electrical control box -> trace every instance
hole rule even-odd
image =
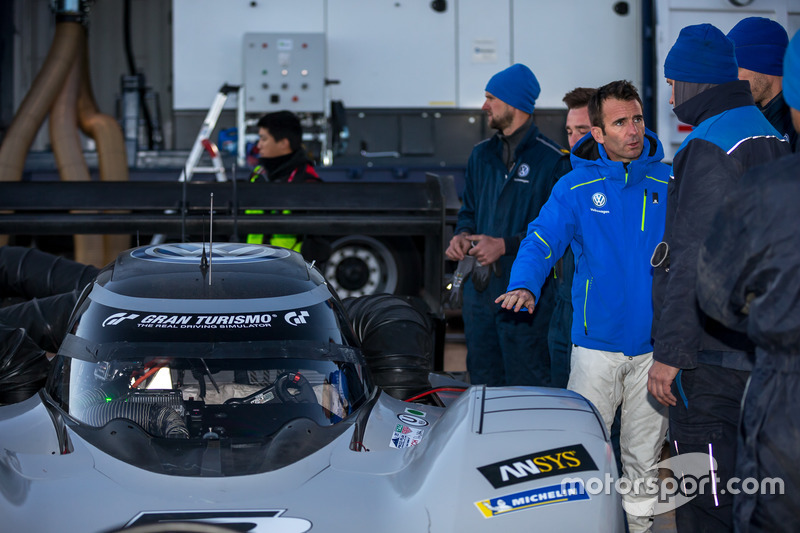
[[[282,110],[297,112],[323,113],[325,108],[326,55],[326,41],[324,33],[245,33],[243,44],[243,77],[245,92],[244,109],[246,113],[264,113]]]

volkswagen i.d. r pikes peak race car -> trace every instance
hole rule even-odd
[[[613,454],[600,419],[589,402],[570,391],[543,388],[467,386],[448,401],[407,402],[377,387],[348,313],[318,270],[293,251],[267,246],[224,243],[153,245],[126,250],[88,285],[79,299],[44,389],[27,400],[0,408],[0,530],[34,532],[190,531],[191,525],[242,532],[408,532],[623,531],[619,496],[585,490],[589,479],[617,477]],[[430,401],[438,375],[430,373],[429,393],[415,395]]]

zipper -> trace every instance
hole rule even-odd
[[[588,335],[587,311],[588,296],[590,281],[588,278],[586,281],[585,294],[584,307],[583,311],[584,319],[584,327],[585,335]]]
[[[642,213],[641,231],[643,232],[644,231],[645,221],[645,216],[647,201],[647,189],[645,189],[644,192],[643,206]]]

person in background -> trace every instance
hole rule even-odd
[[[621,439],[622,477],[630,481],[632,487],[655,483],[667,425],[666,410],[647,394],[647,371],[653,358],[650,331],[652,312],[652,268],[648,262],[653,248],[663,235],[669,167],[661,162],[664,149],[654,133],[645,128],[641,99],[632,83],[619,80],[600,87],[590,101],[591,133],[578,142],[571,152],[572,171],[559,180],[538,218],[531,222],[512,270],[507,292],[496,299],[503,309],[532,313],[539,304],[541,288],[558,257],[571,245],[577,261],[572,290],[574,312],[572,334],[573,349],[568,388],[591,400],[610,431],[617,408],[621,405]],[[650,530],[657,497],[633,489],[621,496],[631,533]]]
[[[570,151],[579,140],[591,130],[591,124],[588,111],[588,103],[592,96],[596,92],[595,88],[578,87],[565,94],[562,100],[567,106],[568,110],[565,125]]]
[[[553,271],[553,281],[555,285],[556,301],[551,320],[548,336],[548,346],[550,351],[551,377],[551,387],[565,388],[568,382],[572,344],[570,338],[573,312],[571,298],[572,282],[575,268],[573,251],[568,247],[564,255],[555,265]],[[582,137],[590,132],[591,126],[588,110],[589,101],[597,89],[578,87],[566,93],[562,100],[568,107],[565,125],[570,151]]]
[[[732,494],[724,488],[734,474],[737,433],[741,399],[753,362],[753,346],[743,334],[731,330],[702,313],[698,306],[696,288],[699,248],[708,235],[712,219],[726,193],[734,189],[746,169],[768,162],[789,152],[789,145],[755,105],[748,82],[738,80],[739,72],[732,41],[714,25],[701,24],[683,27],[665,60],[664,73],[673,90],[670,101],[679,120],[694,127],[676,152],[669,182],[666,223],[663,240],[653,254],[654,278],[653,364],[649,371],[648,389],[661,404],[669,407],[669,431],[673,454],[702,453],[710,455],[709,464],[717,464],[714,474],[721,480],[676,509],[677,531],[729,531],[732,526]]]
[[[279,111],[263,115],[257,123],[259,134],[258,148],[259,160],[250,177],[250,181],[254,183],[321,183],[321,179],[315,169],[313,162],[307,153],[302,143],[302,126],[298,117],[290,111]],[[308,260],[314,260],[321,264],[330,257],[330,243],[325,239],[319,237],[288,234],[273,234],[266,237],[262,234],[248,234],[247,243],[279,246],[300,252]],[[245,214],[264,214],[259,210],[247,210]]]
[[[788,140],[793,152],[798,150],[798,136],[793,127],[790,112],[783,95],[783,59],[789,41],[787,32],[780,23],[763,17],[748,17],[737,23],[726,36],[734,42],[737,62],[739,80],[748,80],[755,103],[762,111],[769,122]]]
[[[533,119],[534,104],[540,92],[540,85],[533,72],[524,64],[515,64],[493,76],[486,85],[483,109],[487,115],[490,127],[498,131],[495,135],[475,146],[468,160],[462,203],[453,237],[446,251],[447,259],[460,262],[468,255],[474,257],[478,264],[463,284],[462,311],[467,348],[467,368],[471,383],[494,386],[507,385],[550,386],[550,359],[547,337],[554,296],[549,283],[545,290],[544,302],[536,314],[523,316],[499,309],[493,301],[507,286],[511,268],[528,223],[536,217],[547,199],[556,180],[568,170],[567,156],[558,145],[540,133]]]
[[[779,478],[784,482],[783,491],[777,494],[743,491],[734,496],[734,530],[743,533],[768,532],[794,532],[800,530],[800,479],[796,473],[800,458],[797,436],[800,432],[800,418],[796,406],[800,391],[800,293],[797,273],[800,269],[800,233],[796,229],[796,199],[800,194],[797,170],[800,166],[800,154],[796,153],[748,171],[715,218],[710,235],[700,252],[697,287],[699,303],[704,311],[727,326],[746,333],[756,345],[756,360],[743,401],[736,465],[736,476],[740,479],[754,479],[762,483]],[[784,92],[796,130],[800,130],[800,37],[794,36],[785,55]]]

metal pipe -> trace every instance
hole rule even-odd
[[[77,102],[77,120],[81,131],[95,141],[98,158],[98,170],[101,181],[129,181],[129,170],[125,142],[121,128],[114,118],[99,111],[92,89],[89,72],[88,38],[85,30],[76,62],[80,67],[80,81]],[[130,247],[130,235],[103,235],[101,248],[103,256],[85,262],[101,266],[115,259],[120,252]]]
[[[127,181],[129,177],[129,170],[123,134],[121,128],[115,119],[109,115],[99,112],[90,83],[87,39],[84,32],[80,51],[81,65],[80,86],[77,103],[78,123],[81,130],[95,141],[97,148],[99,172],[102,181]]]
[[[55,35],[47,56],[30,89],[16,113],[0,147],[0,181],[17,181],[21,179],[27,154],[38,131],[53,102],[60,91],[70,71],[84,30],[78,22],[65,21],[56,23]]]

